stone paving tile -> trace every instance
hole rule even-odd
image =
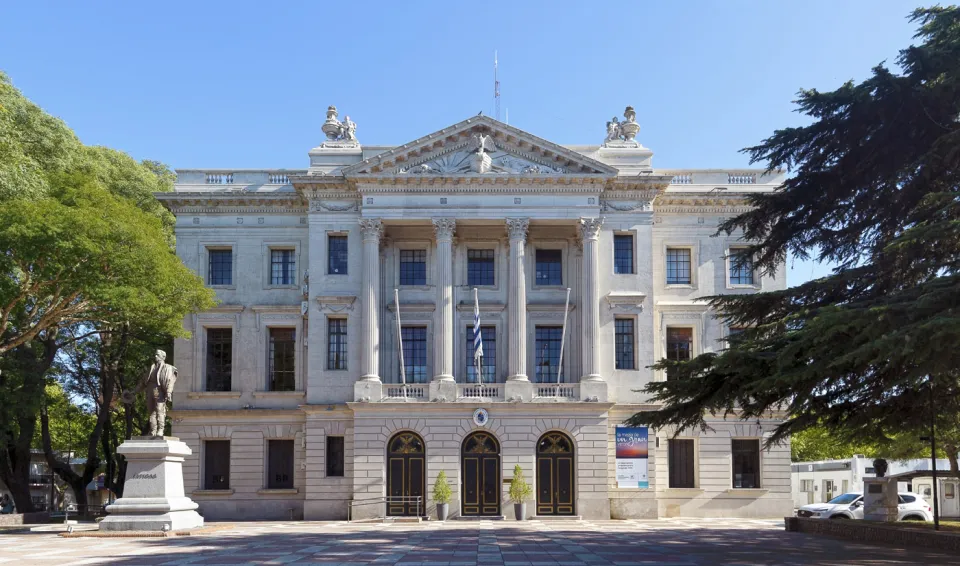
[[[959,564],[960,560],[945,553],[887,546],[873,547],[839,540],[784,532],[781,521],[676,519],[655,521],[614,521],[490,523],[356,524],[340,522],[243,523],[208,535],[163,539],[65,539],[49,533],[0,535],[0,564],[47,564],[59,566],[97,564],[132,566],[187,564],[199,566],[241,564],[304,564],[356,566],[384,565],[423,566],[558,566],[641,565],[645,566],[770,565],[798,566],[806,564],[835,565]]]

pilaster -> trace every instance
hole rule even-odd
[[[453,369],[454,365],[453,348],[455,334],[453,326],[453,237],[456,227],[456,221],[452,218],[434,218],[433,222],[436,238],[436,271],[437,303],[435,313],[434,344],[434,365],[436,374],[433,378],[434,381],[454,382]]]
[[[378,373],[379,343],[380,269],[380,255],[379,250],[380,240],[383,234],[383,224],[379,218],[364,218],[359,220],[362,234],[363,250],[363,269],[361,289],[362,313],[362,326],[360,368],[361,382],[375,382],[377,390],[381,381]],[[364,397],[371,398],[372,391],[367,391]]]

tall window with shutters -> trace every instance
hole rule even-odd
[[[270,440],[268,443],[268,476],[267,489],[292,489],[294,486],[294,440]]]
[[[696,488],[695,467],[695,457],[694,455],[695,443],[694,439],[669,439],[668,444],[669,488]]]
[[[347,369],[347,319],[339,318],[330,318],[328,321],[328,347],[327,351],[328,357],[327,370],[342,370]]]

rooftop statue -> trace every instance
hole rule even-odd
[[[327,143],[332,142],[339,142],[345,144],[352,145],[359,144],[355,133],[358,125],[347,116],[342,122],[337,119],[338,113],[336,106],[329,106],[326,115],[326,119],[321,129],[328,138]]]

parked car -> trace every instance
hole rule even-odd
[[[863,492],[849,492],[836,497],[825,503],[818,503],[801,506],[797,512],[797,517],[827,519],[863,519]],[[903,521],[910,520],[933,521],[932,509],[928,503],[916,494],[910,493],[898,493],[898,520]]]

